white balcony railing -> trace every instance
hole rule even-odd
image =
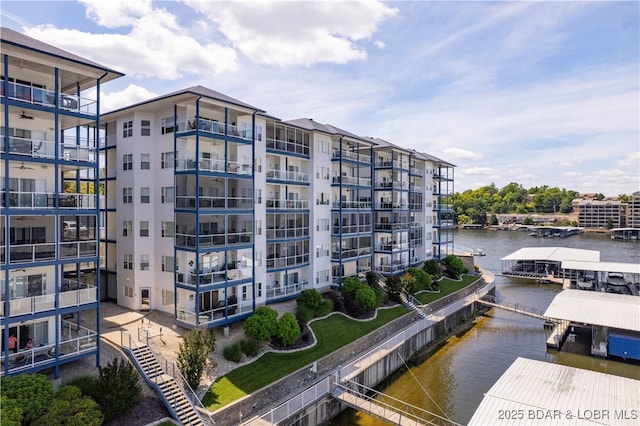
[[[274,169],[268,169],[266,174],[267,179],[271,179],[287,181],[309,183],[309,173],[298,172],[278,170]]]
[[[288,284],[282,286],[272,287],[268,287],[266,290],[266,296],[267,300],[283,297],[296,294],[310,287],[307,280]]]
[[[8,92],[4,94],[4,84],[0,84],[0,96],[6,96],[11,99],[52,108],[58,105],[61,110],[90,115],[97,115],[97,102],[92,99],[85,98],[75,94],[57,93],[54,91],[13,82],[8,82]]]

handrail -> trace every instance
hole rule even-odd
[[[211,424],[215,425],[215,421],[211,417],[208,411],[201,401],[196,392],[195,392],[182,374],[176,363],[163,355],[160,349],[155,343],[154,338],[162,336],[162,328],[160,328],[160,333],[156,336],[151,336],[148,330],[138,327],[138,340],[143,341],[140,338],[141,331],[145,333],[145,342],[156,358],[161,366],[164,364],[164,372],[174,378],[179,386],[180,386],[184,389],[188,389],[191,402],[200,408],[199,413],[207,416]]]

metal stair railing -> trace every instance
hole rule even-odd
[[[132,358],[145,378],[146,381],[153,385],[162,398],[165,399],[170,407],[168,407],[173,413],[177,420],[185,415],[187,408],[191,408],[200,421],[200,424],[207,424],[211,426],[216,426],[212,418],[207,414],[208,419],[212,423],[206,423],[201,414],[201,411],[192,403],[187,394],[174,377],[167,373],[167,371],[162,365],[158,359],[156,353],[150,348],[148,344],[142,344],[141,339],[135,339],[127,332],[121,330],[121,346]],[[179,403],[176,396],[173,397],[173,401],[169,398],[161,388],[161,384],[159,380],[165,374],[170,377],[176,385],[181,393],[185,395],[189,407],[185,407]],[[152,366],[153,376],[146,372],[138,357],[133,349],[141,349],[147,347],[154,360],[156,365]]]
[[[163,355],[160,349],[156,344],[154,338],[160,336],[161,338],[161,328],[158,336],[152,336],[147,329],[145,330],[138,327],[138,335],[140,336],[142,331],[147,345],[158,361],[161,366],[164,362],[164,371],[176,381],[178,386],[189,392],[185,392],[188,398],[202,417],[204,416],[205,423],[209,425],[215,425],[215,422],[209,413],[209,411],[205,408],[197,394],[189,384],[174,361],[169,359]]]

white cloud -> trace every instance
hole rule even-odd
[[[135,25],[137,20],[153,12],[151,0],[111,0],[107,1],[101,0],[79,0],[79,2],[85,5],[87,18],[92,20],[102,27],[113,28]]]
[[[482,153],[473,152],[465,149],[457,148],[446,148],[442,150],[447,156],[447,158],[457,159],[472,160],[478,160],[483,158]]]
[[[140,102],[153,98],[160,95],[150,91],[143,87],[132,84],[129,84],[126,88],[120,91],[103,93],[101,96],[101,109],[103,112],[107,112]]]
[[[627,153],[623,159],[617,161],[617,165],[621,167],[627,167],[635,170],[640,172],[640,151],[636,151],[638,152],[633,152]]]
[[[341,64],[366,58],[366,51],[357,42],[370,38],[383,20],[396,14],[397,10],[377,1],[325,2],[221,2],[212,7],[210,1],[186,1],[185,3],[202,14],[219,27],[220,31],[245,55],[257,63],[284,67],[296,65],[308,66],[321,62],[329,62]]]
[[[386,46],[386,45],[383,41],[377,40],[378,41],[374,41],[374,45],[378,48],[380,49],[384,49]]]

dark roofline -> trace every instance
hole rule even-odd
[[[58,58],[83,65],[88,66],[104,71],[115,74],[114,78],[124,76],[125,74],[84,58],[72,53],[46,43],[18,32],[12,29],[5,27],[0,27],[0,38],[2,42],[26,49],[41,53]]]
[[[102,114],[102,116],[107,116],[148,104],[183,95],[191,94],[196,96],[200,96],[213,99],[234,105],[254,110],[258,113],[267,113],[265,111],[216,91],[204,87],[199,85],[176,91],[130,105]]]

